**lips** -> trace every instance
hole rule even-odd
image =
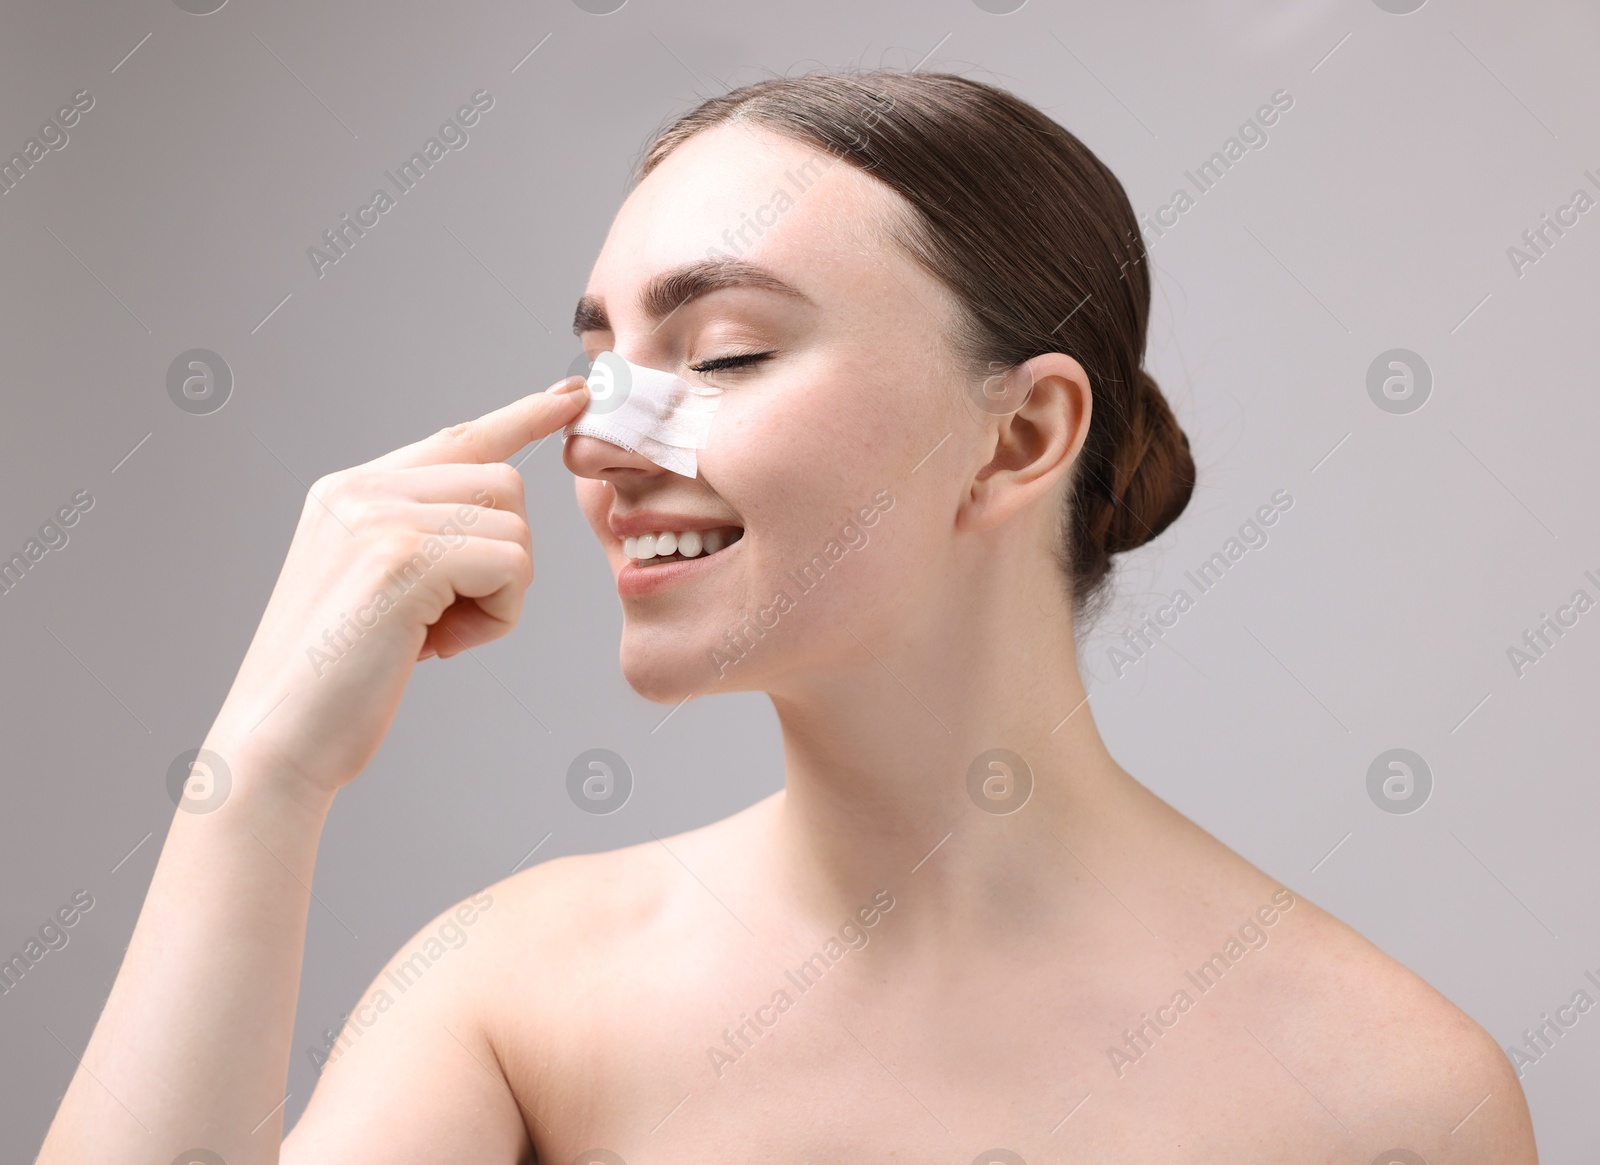
[[[686,557],[677,552],[642,562],[629,557],[617,574],[617,589],[620,596],[627,597],[651,594],[680,582],[687,581],[719,568],[736,550],[744,538],[738,536],[715,552]],[[734,527],[730,529],[742,534],[742,529]]]
[[[658,510],[637,510],[624,514],[612,513],[608,515],[607,524],[612,534],[620,540],[629,537],[669,531],[679,533],[691,531],[703,532],[719,528],[743,529],[742,523],[725,516],[692,515]]]
[[[607,527],[620,544],[625,560],[616,580],[621,595],[636,595],[654,591],[680,579],[692,577],[708,569],[742,540],[745,530],[741,522],[724,516],[673,512],[662,509],[641,509],[623,513],[613,511],[607,518]]]

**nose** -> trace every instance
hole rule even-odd
[[[586,434],[579,434],[565,438],[562,459],[569,471],[578,476],[605,481],[613,485],[623,481],[638,481],[669,474],[668,470],[662,468],[640,454],[625,449],[601,438]]]

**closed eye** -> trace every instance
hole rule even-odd
[[[756,353],[736,354],[709,359],[690,366],[691,370],[701,373],[705,373],[749,367],[771,358],[776,353],[772,351]]]

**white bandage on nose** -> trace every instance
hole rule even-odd
[[[610,350],[596,356],[587,378],[591,396],[586,410],[564,428],[564,441],[574,435],[590,435],[639,454],[670,471],[689,477],[697,476],[696,450],[706,447],[712,420],[723,392],[719,387],[692,383],[669,372],[633,364]]]

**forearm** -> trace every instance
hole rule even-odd
[[[575,375],[552,385],[574,391],[536,393],[369,462],[322,477],[309,493],[276,586],[205,747],[221,755],[232,772],[229,794],[213,812],[177,811],[121,969],[37,1161],[39,1165],[166,1165],[188,1150],[206,1150],[233,1165],[276,1165],[312,876],[318,841],[335,790],[354,779],[379,747],[419,657],[454,655],[504,635],[515,623],[534,569],[522,478],[503,458],[559,429],[582,411],[588,391]],[[318,642],[329,646],[322,657],[307,650]]]
[[[177,811],[116,981],[38,1158],[38,1165],[141,1165],[172,1160],[186,1149],[209,1149],[233,1165],[276,1163],[315,854],[331,795],[313,791],[223,740],[208,740],[207,747],[225,757],[231,769],[232,788],[217,809],[204,813]]]

